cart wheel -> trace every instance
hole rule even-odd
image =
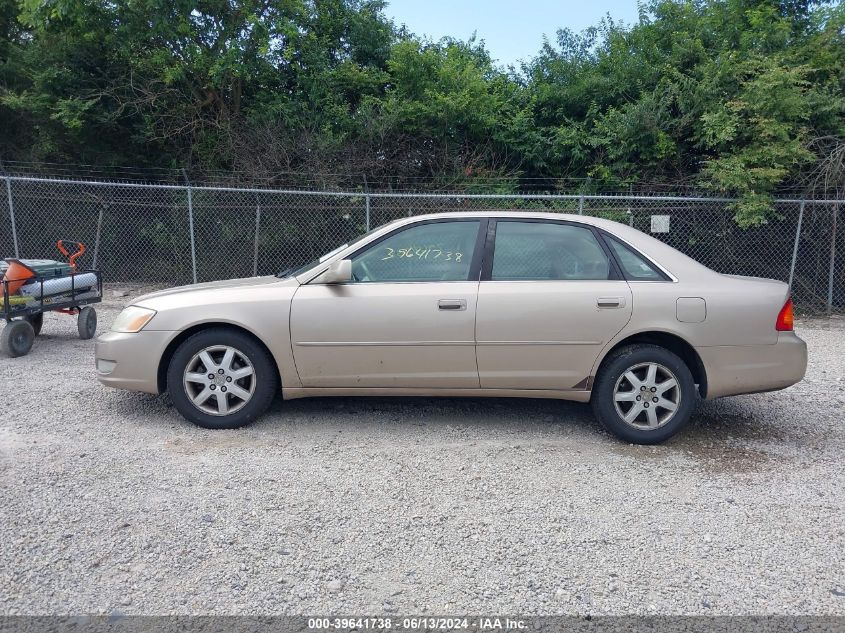
[[[25,320],[30,323],[34,331],[34,335],[37,336],[40,334],[43,324],[44,314],[45,313],[41,312],[36,314],[30,315],[25,317]]]
[[[25,320],[8,321],[0,335],[0,347],[4,353],[13,358],[23,356],[29,353],[32,347],[35,336],[34,330],[31,324]]]
[[[80,339],[85,340],[92,338],[96,334],[97,320],[97,316],[94,308],[87,306],[81,309],[78,316],[78,332]]]

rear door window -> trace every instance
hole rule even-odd
[[[558,223],[497,220],[491,279],[495,281],[558,280],[608,280],[610,273],[610,262],[591,229],[585,227]]]

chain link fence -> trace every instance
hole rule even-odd
[[[661,196],[427,194],[294,191],[218,187],[141,184],[10,176],[3,178],[0,200],[0,257],[54,258],[56,239],[77,239],[89,246],[81,265],[101,269],[106,282],[147,282],[173,285],[272,273],[310,261],[362,233],[396,218],[436,212],[504,209],[549,211],[597,216],[623,222],[650,234],[718,272],[774,278],[791,283],[797,309],[806,314],[845,312],[845,201],[784,199],[776,201],[777,218],[761,226],[743,229],[734,222],[729,199]]]

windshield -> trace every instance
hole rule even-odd
[[[362,241],[383,227],[380,226],[365,233],[357,237],[350,242],[343,244],[319,257],[300,266],[293,266],[282,270],[275,276],[282,278],[294,276],[295,277],[324,262],[343,250]]]

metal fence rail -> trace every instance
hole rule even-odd
[[[101,268],[106,282],[145,282],[177,284],[273,273],[309,261],[364,232],[393,219],[420,214],[462,210],[531,209],[598,216],[624,222],[663,241],[719,272],[775,278],[791,283],[796,304],[805,314],[845,311],[845,223],[840,200],[779,199],[776,203],[777,218],[759,227],[743,229],[735,224],[729,198],[531,194],[527,195],[328,192],[197,186],[185,181],[185,185],[163,185],[6,176],[0,198],[0,257],[52,257],[57,238],[79,239],[90,246],[83,264]]]

